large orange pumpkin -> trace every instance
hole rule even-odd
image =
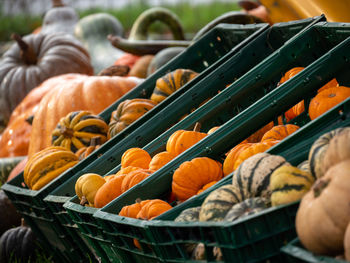
[[[313,120],[341,102],[348,98],[350,95],[350,88],[343,86],[338,86],[340,87],[330,88],[326,89],[318,93],[311,101],[309,107],[309,116],[311,120]]]
[[[64,75],[55,77],[55,80],[46,81],[40,85],[50,85],[54,84],[53,89],[47,94],[43,98],[40,103],[34,118],[28,153],[29,157],[35,153],[51,144],[51,134],[60,119],[72,111],[85,110],[92,112],[94,114],[98,114],[111,104],[138,84],[142,80],[132,77],[117,77],[79,75],[77,74],[72,77],[71,75]]]
[[[234,165],[237,159],[237,158],[241,152],[252,145],[252,143],[240,143],[230,150],[224,161],[223,166],[223,171],[225,176],[229,174],[234,171]]]

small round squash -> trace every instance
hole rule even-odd
[[[161,152],[152,157],[152,159],[150,163],[149,164],[149,169],[155,171],[159,169],[169,162],[176,157],[170,153],[166,151],[162,151],[164,152]]]
[[[79,177],[75,185],[75,191],[81,202],[79,203],[84,206],[87,202],[89,206],[94,207],[94,202],[95,196],[100,187],[104,185],[106,183],[105,179],[101,176],[97,174],[93,173],[88,173]]]
[[[121,186],[121,192],[123,193],[134,186],[142,181],[150,175],[154,171],[144,169],[140,169],[138,170],[132,171],[127,174],[124,179]]]
[[[141,168],[146,169],[148,169],[150,163],[152,158],[151,157],[145,150],[135,147],[137,148],[131,148],[124,152],[121,158],[121,168],[125,168],[128,166],[132,166]]]
[[[278,141],[282,140],[299,129],[300,127],[296,125],[290,124],[286,124],[288,125],[279,125],[275,126],[270,130],[265,133],[261,140],[262,142],[265,141]]]
[[[97,191],[94,198],[94,207],[98,208],[102,208],[103,207],[120,195],[122,192],[121,188],[125,175],[119,175],[110,180],[105,182]]]

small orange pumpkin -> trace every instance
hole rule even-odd
[[[196,122],[196,124],[193,131],[179,130],[173,133],[169,138],[166,145],[166,150],[173,155],[176,156],[180,154],[201,140],[206,136],[207,136],[207,133],[205,133],[199,132],[200,128],[200,124]]]
[[[122,208],[118,215],[127,217],[136,218],[138,214],[142,207],[140,203],[141,202],[136,201],[136,203],[131,205],[125,206]]]
[[[173,175],[172,187],[172,191],[176,197],[180,201],[184,201],[196,194],[205,186],[209,183],[214,181],[218,181],[223,178],[222,164],[214,160],[207,157],[198,157],[188,161],[182,163],[175,171]]]
[[[286,124],[288,125],[278,125],[273,127],[272,129],[265,133],[261,140],[262,142],[265,141],[271,141],[282,140],[286,137],[293,133],[300,128],[299,126],[291,124]]]
[[[159,169],[169,162],[176,157],[170,153],[166,151],[164,151],[159,153],[155,155],[154,155],[150,163],[149,164],[149,169],[155,171]]]
[[[140,148],[134,147],[136,148],[131,148],[124,152],[121,158],[121,168],[125,168],[128,166],[132,166],[141,168],[146,169],[148,169],[150,163],[152,158],[151,157],[146,151]]]
[[[140,169],[138,170],[132,171],[128,173],[125,177],[121,186],[121,192],[123,193],[129,189],[142,181],[150,175],[153,171],[144,169]]]
[[[110,180],[106,181],[106,183],[101,186],[97,191],[94,200],[94,206],[97,208],[102,208],[117,197],[122,193],[121,188],[125,175],[119,175]]]
[[[340,87],[330,88],[326,89],[318,93],[311,101],[309,107],[309,115],[311,120],[315,119],[330,109],[346,99],[350,96],[350,88],[343,86],[338,86]]]
[[[234,171],[234,165],[237,159],[237,158],[242,151],[246,149],[252,145],[252,143],[242,143],[237,145],[233,148],[232,148],[226,157],[223,164],[223,171],[225,177],[227,175]]]
[[[141,202],[141,209],[137,215],[137,219],[147,220],[151,220],[163,213],[171,209],[172,207],[171,205],[164,201],[159,199],[153,199],[149,200],[146,200]]]
[[[107,181],[117,176],[122,175],[126,175],[131,172],[137,170],[144,169],[142,168],[131,166],[129,166],[121,169],[115,174],[108,175],[104,177],[106,181]]]

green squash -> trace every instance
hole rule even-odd
[[[188,208],[184,210],[178,215],[174,221],[177,222],[194,222],[199,221],[199,213],[201,209],[201,206],[197,206],[199,207],[194,207]]]
[[[257,197],[261,197],[270,198],[271,192],[269,188],[270,181],[270,177],[274,170],[284,165],[290,165],[283,157],[266,153],[259,153],[245,160],[234,173],[232,179],[232,183],[235,188],[240,190],[238,196],[239,202],[249,198]]]
[[[312,145],[310,149],[308,158],[310,167],[311,174],[316,178],[320,178],[323,176],[323,172],[322,167],[323,159],[328,148],[330,140],[335,136],[341,133],[345,130],[349,130],[350,128],[350,127],[343,127],[331,131],[324,134],[319,137]]]
[[[236,220],[259,212],[267,208],[268,208],[268,204],[269,202],[267,199],[259,197],[254,197],[256,198],[250,198],[243,201],[239,203],[234,205],[228,212],[225,217],[223,221],[227,221],[231,222]]]

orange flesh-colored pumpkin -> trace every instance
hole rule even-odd
[[[271,140],[274,141],[278,140],[282,140],[299,129],[299,126],[291,124],[286,124],[288,125],[278,125],[273,127],[272,129],[265,133],[261,140],[262,142]]]
[[[146,169],[148,168],[152,158],[151,157],[148,153],[148,152],[140,148],[134,147],[136,148],[131,148],[124,152],[121,158],[121,168],[125,168],[129,166],[132,166],[141,168]]]
[[[166,151],[158,153],[154,156],[149,164],[149,169],[155,171],[159,169],[169,162],[176,157],[170,153]]]
[[[247,148],[242,151],[237,157],[236,161],[234,165],[234,170],[236,170],[243,161],[256,154],[264,152],[270,148],[274,145],[278,143],[280,141],[265,141],[263,142],[255,143],[251,145]]]
[[[94,114],[98,114],[139,83],[141,79],[133,78],[98,76],[91,76],[75,74],[67,74],[55,77],[55,80],[50,79],[49,82],[45,82],[40,85],[46,85],[53,86],[53,89],[44,96],[40,103],[33,122],[32,130],[28,153],[29,157],[39,150],[51,145],[51,134],[60,119],[72,111],[85,110],[92,112]]]
[[[196,193],[199,194],[212,186],[216,183],[217,183],[217,181],[213,181],[203,186],[202,189],[201,189]]]
[[[121,189],[122,193],[126,191],[132,187],[139,183],[149,176],[152,172],[152,171],[144,169],[140,169],[140,170],[133,171],[128,173],[125,177],[122,184]]]
[[[298,236],[302,244],[310,251],[317,254],[334,256],[343,253],[343,243],[345,231],[350,219],[350,208],[349,204],[350,196],[350,184],[346,182],[350,182],[350,160],[346,160],[331,167],[324,176],[316,181],[309,192],[303,198],[299,206],[296,217],[296,228]]]
[[[131,205],[125,206],[122,208],[118,215],[127,217],[136,218],[138,214],[142,207],[140,203],[139,202],[135,202],[137,203]]]
[[[117,197],[122,193],[121,188],[121,186],[125,177],[125,175],[119,175],[108,181],[99,188],[96,193],[94,200],[94,206],[97,208],[102,208]]]
[[[234,165],[237,159],[237,158],[242,151],[246,149],[252,145],[252,143],[242,143],[235,146],[235,147],[231,149],[229,153],[226,157],[223,164],[223,171],[225,177],[227,175],[234,171]]]
[[[147,220],[151,220],[163,213],[171,209],[172,207],[171,205],[164,201],[159,199],[154,199],[150,200],[142,201],[141,204],[142,208],[141,209],[137,215],[137,219]]]
[[[176,170],[173,175],[172,187],[172,191],[176,197],[180,201],[184,201],[196,194],[207,184],[214,181],[218,181],[223,178],[223,174],[222,167],[221,163],[207,157],[198,157],[183,163]]]
[[[330,109],[346,99],[350,96],[350,88],[343,86],[338,86],[340,87],[330,88],[326,89],[318,93],[311,101],[309,107],[309,115],[311,120],[315,119]]]

